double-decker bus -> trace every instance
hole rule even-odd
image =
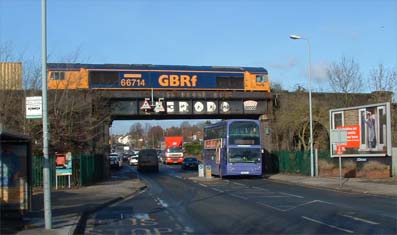
[[[204,164],[211,167],[211,171],[213,175],[217,175],[221,177],[226,176],[248,175],[259,176],[262,174],[262,158],[261,137],[260,124],[258,120],[240,119],[236,119],[232,120],[227,120],[204,127],[204,145],[203,156]]]

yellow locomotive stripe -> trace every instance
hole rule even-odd
[[[208,71],[190,70],[153,70],[143,69],[139,70],[121,69],[88,69],[88,71],[109,71],[109,72],[113,71],[140,72],[182,72],[201,73],[227,73],[240,74],[245,72],[247,71]],[[251,72],[249,73],[256,74],[262,74],[267,75],[267,73],[263,72]]]
[[[142,78],[142,74],[124,74],[124,78]]]

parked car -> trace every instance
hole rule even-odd
[[[137,166],[138,164],[138,156],[136,155],[134,155],[130,157],[129,160],[129,165],[132,165]]]
[[[110,167],[113,168],[121,168],[122,166],[122,160],[120,156],[116,153],[112,153],[109,155]]]
[[[155,149],[144,149],[140,151],[138,155],[138,159],[137,170],[140,171],[147,170],[151,170],[157,172],[159,171],[159,167],[157,153]]]
[[[183,161],[181,167],[183,169],[198,169],[199,162],[196,158],[192,157],[185,157]]]

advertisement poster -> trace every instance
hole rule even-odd
[[[62,154],[58,153],[56,155],[56,176],[63,176],[72,175],[72,154],[69,152],[67,153]]]
[[[347,142],[344,144],[332,144],[332,139],[330,148],[332,157],[337,157],[341,156],[350,157],[360,157],[383,156],[391,156],[391,128],[390,107],[390,103],[377,104],[344,108],[330,110],[330,129],[345,129],[347,132]]]
[[[0,182],[1,190],[0,194],[2,203],[4,207],[11,209],[19,209],[24,210],[28,209],[28,191],[27,182],[28,176],[27,172],[28,160],[28,150],[26,144],[4,143],[1,144],[0,163]]]

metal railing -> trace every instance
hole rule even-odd
[[[298,174],[310,176],[311,175],[310,160],[310,151],[274,151],[271,155],[272,162],[271,163],[276,170],[276,172]],[[333,161],[330,157],[329,151],[325,150],[326,151],[318,151],[318,159],[322,159],[328,161]]]
[[[97,182],[101,181],[105,179],[107,175],[108,165],[108,161],[104,155],[86,155],[72,155],[72,169],[71,186],[84,186],[91,185]],[[43,172],[44,158],[41,156],[34,156],[32,160],[32,187],[43,187]],[[55,163],[55,155],[49,156],[50,166],[50,182],[52,187],[55,187],[56,168]],[[58,187],[68,187],[68,180],[67,176],[58,176]]]

